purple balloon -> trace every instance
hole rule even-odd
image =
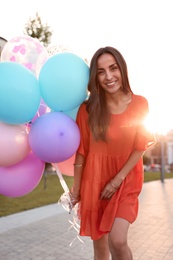
[[[60,112],[50,112],[43,115],[36,120],[31,126],[29,134],[29,143],[32,150],[36,155],[37,157],[46,162],[52,163],[61,162],[71,157],[76,151],[79,145],[80,139],[80,134],[79,129],[75,121],[71,118],[64,114]]]
[[[31,152],[30,152],[27,157],[23,160],[16,164],[12,166],[6,167],[0,167],[0,194],[1,194],[8,197],[19,197],[27,194],[30,192],[37,186],[41,179],[44,171],[45,166],[45,162],[42,161]]]

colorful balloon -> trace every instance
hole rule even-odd
[[[52,45],[47,48],[47,49],[49,56],[52,56],[59,53],[68,52],[72,52],[72,50],[67,46],[59,44],[55,44],[57,45]]]
[[[43,100],[44,99],[41,99],[39,108],[35,116],[34,117],[31,121],[29,125],[31,125],[31,123],[33,123],[37,118],[46,113],[50,112],[50,109]]]
[[[45,163],[38,158],[31,152],[30,152],[26,158],[17,164],[14,165],[9,167],[0,167],[0,194],[1,194],[8,197],[14,197],[12,198],[23,196],[31,192],[39,183],[42,177],[44,171],[45,165]]]
[[[74,164],[73,166],[75,159],[75,153],[73,156],[66,160],[62,162],[58,163],[58,166],[60,170],[63,175],[72,176],[74,176]]]
[[[29,153],[31,149],[30,148],[28,138],[28,133],[26,127],[25,127],[21,125],[11,125],[0,122],[0,166],[2,166],[6,167],[17,163],[24,159]]]
[[[60,112],[52,112],[45,114],[38,118],[31,126],[29,134],[29,143],[32,150],[36,155],[37,157],[46,162],[54,163],[55,162],[61,162],[71,157],[76,151],[79,145],[80,139],[80,134],[79,129],[75,121],[66,115]]]
[[[39,107],[41,96],[40,90],[39,86],[38,81],[34,75],[22,65],[17,63],[11,62],[1,62],[0,65],[0,121],[11,124],[23,124],[32,120],[37,111]]]
[[[1,61],[7,61],[16,62],[23,65],[28,69],[36,76],[38,77],[40,71],[42,67],[45,62],[49,57],[49,55],[46,49],[38,40],[38,39],[30,37],[31,36],[22,35],[24,36],[17,36],[8,41],[4,47],[1,56]]]
[[[67,111],[63,112],[65,114],[70,117],[74,120],[76,120],[76,118],[79,107],[75,107],[77,108]]]
[[[41,92],[42,97],[45,102],[52,110],[57,111],[66,111],[71,110],[77,107],[86,99],[87,95],[87,86],[89,78],[89,68],[87,64],[83,59],[76,55],[68,52],[63,52],[65,53],[60,53],[53,56],[48,59],[43,66],[40,72],[39,77],[39,81]]]

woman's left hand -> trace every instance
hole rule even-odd
[[[108,183],[106,185],[102,191],[100,196],[100,200],[105,199],[110,200],[113,195],[119,188],[121,185],[122,181],[114,178],[113,180],[112,180]]]

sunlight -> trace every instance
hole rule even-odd
[[[150,113],[146,118],[144,122],[145,127],[151,132],[157,134],[162,135],[166,135],[172,128],[172,123],[169,118],[165,117],[165,113],[163,116],[161,113]]]

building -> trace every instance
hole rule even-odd
[[[164,163],[165,170],[169,170],[167,169],[173,170],[173,130],[171,130],[165,135],[156,135],[156,137],[157,143],[146,151],[145,156],[147,158],[150,165],[160,165],[160,166]]]

